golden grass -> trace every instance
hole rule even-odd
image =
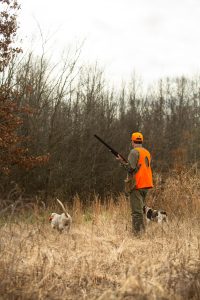
[[[198,195],[198,181],[197,186],[191,187],[195,179],[186,187],[191,191],[190,196],[192,200],[188,203],[187,193],[182,193],[185,187],[184,182],[178,188],[174,181],[167,180],[163,193],[159,193],[160,200],[170,212],[169,223],[162,226],[152,223],[141,238],[134,237],[131,232],[130,211],[128,200],[121,194],[116,204],[111,198],[104,206],[96,196],[90,208],[84,210],[77,195],[71,212],[74,222],[71,232],[60,234],[50,228],[47,218],[49,211],[44,212],[41,208],[35,207],[31,212],[31,217],[23,214],[11,222],[4,220],[1,225],[0,232],[0,283],[1,299],[97,299],[101,300],[124,299],[200,299],[200,220],[199,216],[200,208]],[[159,202],[153,191],[149,196],[148,202],[158,206]],[[179,207],[177,215],[173,208]],[[176,203],[182,195],[180,204]]]

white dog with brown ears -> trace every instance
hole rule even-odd
[[[57,201],[60,205],[63,211],[63,213],[62,214],[52,213],[49,218],[49,222],[51,223],[51,227],[54,229],[57,229],[60,233],[64,231],[65,229],[68,233],[71,227],[72,222],[72,218],[66,210],[62,202],[58,199],[56,199]]]

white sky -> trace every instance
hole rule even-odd
[[[200,71],[200,0],[59,0],[55,1],[47,0],[18,0],[21,4],[20,21],[20,30],[24,42],[28,44],[34,34],[41,46],[41,40],[38,25],[39,24],[44,36],[50,37],[51,51],[56,55],[70,44],[74,44],[80,43],[85,40],[81,56],[81,61],[92,63],[96,61],[105,69],[105,73],[108,79],[116,85],[122,80],[129,80],[133,72],[141,76],[147,84],[163,76],[186,75],[192,76]]]

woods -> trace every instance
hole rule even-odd
[[[123,155],[127,156],[129,150],[131,133],[136,130],[143,132],[144,138],[144,145],[152,152],[154,172],[168,173],[172,170],[184,170],[199,161],[200,113],[200,106],[199,79],[178,78],[161,80],[158,84],[145,94],[132,89],[135,82],[128,88],[123,88],[118,92],[107,88],[101,72],[98,68],[83,69],[74,82],[69,82],[67,78],[68,74],[62,74],[63,78],[57,78],[53,81],[49,81],[47,67],[37,61],[30,55],[28,60],[17,66],[16,74],[19,76],[10,78],[12,85],[16,86],[20,96],[17,100],[18,107],[30,107],[35,112],[31,114],[19,114],[23,122],[20,127],[19,137],[29,137],[26,141],[26,146],[32,155],[49,154],[49,161],[41,168],[36,168],[27,172],[16,168],[9,176],[20,185],[26,188],[28,193],[39,191],[64,195],[73,195],[77,193],[89,193],[96,192],[101,195],[105,193],[122,191],[123,185],[124,171],[110,154],[92,137],[95,133],[103,138]]]

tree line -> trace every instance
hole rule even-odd
[[[133,131],[141,131],[144,136],[144,146],[148,148],[152,155],[153,171],[167,173],[174,169],[183,169],[199,161],[200,153],[199,149],[200,129],[200,83],[199,78],[189,79],[184,77],[178,78],[167,78],[159,81],[145,93],[136,77],[129,84],[116,90],[109,87],[102,72],[97,66],[83,67],[77,72],[75,67],[76,59],[70,62],[65,62],[58,76],[54,77],[52,69],[44,57],[37,58],[31,53],[16,65],[14,60],[3,79],[5,84],[15,88],[18,95],[16,99],[17,107],[31,107],[31,114],[20,113],[21,125],[18,131],[19,136],[28,137],[22,143],[29,151],[34,158],[40,155],[49,155],[49,161],[41,167],[37,167],[27,170],[21,169],[17,166],[13,166],[12,173],[8,176],[11,181],[15,182],[29,193],[35,193],[39,191],[45,195],[59,194],[63,195],[86,194],[95,192],[101,195],[113,192],[120,192],[123,188],[124,171],[103,145],[94,138],[94,134],[97,134],[126,157],[130,149],[130,136]],[[3,182],[7,183],[5,176]]]

